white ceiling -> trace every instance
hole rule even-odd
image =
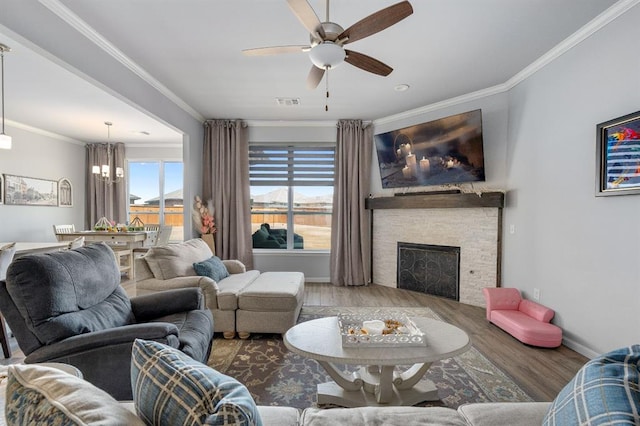
[[[48,0],[40,2],[68,9],[96,35],[101,37],[183,102],[191,114],[199,118],[241,118],[251,120],[322,121],[343,118],[379,119],[505,83],[517,74],[614,4],[616,0],[411,0],[414,11],[412,15],[386,30],[350,44],[348,48],[371,56],[395,68],[388,77],[373,75],[345,63],[329,72],[329,112],[325,111],[325,81],[315,90],[306,89],[306,78],[311,66],[306,53],[258,57],[247,57],[240,52],[246,48],[309,43],[308,33],[292,13],[285,0],[115,0],[105,1],[67,0]],[[105,121],[112,121],[111,138],[132,144],[181,142],[180,134],[122,100],[53,62],[39,51],[0,32],[0,41],[14,50],[5,56],[6,117],[9,121],[35,127],[82,141],[103,141],[106,137]],[[398,0],[331,0],[330,19],[346,28],[367,15],[393,4]],[[325,0],[308,0],[321,20],[325,21]],[[300,106],[277,106],[277,97],[300,98]],[[410,89],[401,93],[393,89],[397,84],[408,84]],[[149,132],[149,137],[132,132],[143,130]]]

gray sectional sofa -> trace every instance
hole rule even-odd
[[[214,319],[214,331],[223,333],[226,338],[233,338],[237,332],[244,339],[254,332],[271,333],[284,333],[295,324],[303,304],[304,288],[304,275],[299,272],[271,272],[261,273],[255,269],[247,271],[245,265],[236,260],[225,260],[221,261],[230,275],[218,281],[208,276],[198,276],[192,264],[205,261],[213,257],[212,249],[201,239],[197,238],[180,243],[150,248],[145,255],[135,259],[136,293],[140,295],[155,293],[171,289],[190,287],[200,287],[205,297],[205,304],[212,312]]]
[[[362,426],[378,425],[393,426],[441,425],[446,426],[552,426],[587,425],[621,425],[640,424],[640,345],[636,344],[609,352],[587,362],[551,402],[494,402],[465,404],[455,409],[443,407],[402,407],[320,408],[310,407],[303,410],[284,406],[256,406],[245,387],[234,379],[192,360],[175,349],[153,342],[143,342],[144,347],[158,347],[158,351],[144,352],[146,358],[140,358],[140,341],[136,341],[132,356],[137,374],[137,380],[132,373],[132,387],[135,382],[134,400],[141,405],[136,407],[133,402],[117,402],[101,390],[81,379],[67,373],[57,373],[55,369],[34,365],[9,367],[9,380],[0,383],[0,395],[6,390],[6,398],[0,398],[0,412],[4,411],[6,401],[7,418],[12,420],[11,424],[21,424],[19,416],[32,418],[48,408],[47,414],[73,416],[92,419],[91,424],[100,416],[112,419],[99,424],[144,424],[137,416],[151,408],[169,422],[151,421],[146,424],[182,424],[174,420],[185,413],[191,416],[224,419],[226,424],[261,424],[265,426],[332,426],[339,425]],[[181,394],[173,391],[179,385],[192,390],[185,396],[192,404],[185,408]],[[114,423],[114,415],[127,420]],[[0,366],[0,375],[6,374],[6,367]],[[149,396],[142,390],[154,390]],[[162,373],[163,381],[154,380]],[[177,401],[175,405],[166,402]]]

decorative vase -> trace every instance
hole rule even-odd
[[[214,238],[213,234],[201,234],[201,239],[203,239],[207,244],[210,248],[213,254],[215,255],[215,249]]]

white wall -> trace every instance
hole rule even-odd
[[[595,197],[596,165],[596,124],[640,110],[640,57],[632,46],[640,38],[640,6],[636,6],[511,90],[507,158],[507,175],[508,189],[505,228],[512,224],[516,226],[516,234],[504,233],[503,286],[520,288],[530,298],[534,288],[540,289],[541,302],[557,310],[555,322],[563,328],[567,344],[580,352],[590,356],[640,341],[640,196]]]
[[[84,224],[85,158],[85,146],[80,143],[74,143],[6,125],[6,133],[12,137],[12,150],[0,150],[0,174],[9,174],[57,181],[62,178],[67,178],[72,182],[73,207],[0,205],[0,242],[23,241],[40,242],[55,241],[52,224],[74,224],[77,229],[83,229]]]

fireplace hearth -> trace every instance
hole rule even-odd
[[[459,301],[459,294],[460,284],[459,280],[460,262],[460,247],[397,242],[397,287],[405,289]]]

